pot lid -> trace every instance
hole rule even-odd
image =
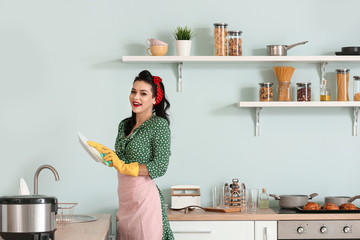
[[[41,195],[17,195],[13,196],[6,196],[0,197],[0,204],[47,204],[45,203],[57,204],[57,198],[51,196]]]

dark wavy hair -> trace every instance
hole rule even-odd
[[[170,102],[166,99],[165,90],[164,84],[161,82],[159,83],[163,91],[163,97],[160,103],[153,107],[153,113],[157,116],[161,117],[167,120],[168,123],[170,124],[169,116],[167,112],[170,107]],[[152,94],[153,98],[157,96],[157,88],[153,81],[153,76],[148,70],[144,70],[139,73],[139,74],[135,79],[133,83],[137,81],[142,81],[147,83],[151,85]],[[125,119],[125,136],[129,135],[136,123],[136,114],[132,111],[132,116],[128,118]]]

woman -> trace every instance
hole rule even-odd
[[[170,154],[170,136],[169,121],[167,111],[171,105],[165,97],[165,89],[160,77],[154,76],[148,71],[144,70],[134,80],[129,98],[132,109],[132,116],[121,121],[119,125],[117,138],[115,144],[115,152],[100,144],[89,141],[88,144],[97,149],[100,153],[105,154],[104,161],[111,161],[109,166],[115,168],[118,172],[118,191],[119,201],[117,235],[117,240],[147,240],[174,239],[168,220],[164,199],[161,192],[156,185],[153,179],[164,175],[168,166]]]

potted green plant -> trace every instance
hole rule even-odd
[[[180,56],[190,56],[191,44],[191,40],[192,40],[194,36],[194,32],[188,26],[182,27],[178,26],[174,32],[174,36],[176,40],[176,45],[177,55]]]

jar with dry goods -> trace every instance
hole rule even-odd
[[[311,101],[311,83],[303,82],[305,83],[297,83],[297,101]]]
[[[240,36],[242,33],[242,31],[228,31],[228,55],[231,56],[242,56],[242,40]]]
[[[229,24],[223,23],[214,23],[214,34],[215,52],[215,56],[227,56],[227,25]]]
[[[354,76],[353,79],[353,85],[354,97],[353,97],[354,99],[352,100],[356,101],[360,101],[360,76]]]
[[[278,85],[278,101],[291,101],[291,91],[290,82],[279,82]]]
[[[336,73],[337,79],[337,101],[349,101],[348,87],[349,81],[349,73],[350,69],[336,69],[337,75]]]
[[[265,102],[272,101],[273,101],[273,83],[259,83],[259,101]]]

